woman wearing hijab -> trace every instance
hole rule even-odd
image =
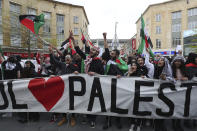
[[[137,63],[138,62],[131,62],[129,66],[128,64],[129,68],[129,70],[126,74],[125,72],[125,76],[130,77],[141,77],[141,73],[139,69],[139,67]],[[131,118],[131,125],[129,131],[136,131],[134,130],[140,131],[141,126],[142,122],[142,119],[138,118]]]
[[[173,77],[175,82],[178,81],[187,81],[188,79],[188,75],[185,68],[185,60],[183,56],[177,56],[173,59],[172,63],[172,67]],[[184,131],[181,125],[181,120],[179,119],[175,119],[171,122],[173,122],[173,127],[174,131]]]
[[[154,79],[168,80],[172,80],[172,70],[170,64],[169,66],[169,61],[164,57],[160,57],[160,58],[157,65],[155,65],[154,75]],[[164,125],[164,120],[162,119],[157,119],[155,120],[154,121],[155,127],[155,131],[167,131],[166,127]]]

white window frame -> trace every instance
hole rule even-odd
[[[64,28],[64,24],[65,16],[61,14],[56,14],[56,28],[57,40],[57,44],[59,48],[60,46],[60,45],[64,40],[64,35],[65,31]]]
[[[19,16],[21,12],[21,5],[19,5],[15,3],[10,2],[10,22],[11,26],[10,31],[11,32],[10,35],[10,41],[12,46],[19,46],[20,48],[21,44],[21,38],[22,40],[21,33],[21,25],[18,19]]]
[[[197,7],[195,8],[188,9],[188,15],[189,17],[194,16],[196,16],[197,14]]]
[[[156,22],[160,22],[161,20],[161,14],[156,14]]]
[[[43,12],[45,16],[44,18],[45,20],[45,24],[43,26],[43,32],[49,34],[51,34],[51,12],[44,12],[46,11]]]
[[[196,29],[197,27],[197,21],[192,21],[188,23],[188,29]]]
[[[73,34],[75,35],[79,35],[79,30],[76,26],[73,31],[74,31]]]
[[[37,48],[37,38],[32,32],[28,30],[30,34],[30,44],[31,48]],[[28,6],[27,10],[27,14],[33,15],[37,15],[37,10],[33,8],[29,8]]]
[[[173,21],[175,19],[181,19],[181,11],[176,11],[178,12],[172,12],[172,17]]]
[[[73,22],[74,24],[78,24],[79,22],[79,17],[78,16],[74,16],[73,18]]]
[[[177,47],[177,45],[181,45],[181,38],[172,38],[172,47]],[[175,43],[174,44],[174,42],[175,42]]]
[[[156,39],[156,49],[161,49],[161,40],[160,39]]]
[[[181,24],[175,24],[173,25],[172,26],[172,32],[181,32]]]
[[[161,27],[160,26],[156,26],[156,34],[161,34]]]

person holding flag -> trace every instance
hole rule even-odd
[[[98,57],[97,57],[99,53],[99,48],[94,46],[95,47],[90,48],[89,54],[87,55],[82,51],[81,50],[75,41],[73,35],[72,31],[70,31],[70,37],[73,42],[76,52],[79,54],[84,61],[84,72],[89,75],[92,76],[96,75],[97,74],[104,75],[104,70],[102,62],[100,58]],[[87,115],[88,118],[90,122],[90,126],[91,128],[95,128],[96,120],[96,115]]]
[[[137,54],[142,55],[146,56],[145,57],[145,59],[142,57],[138,57],[137,59],[139,66],[145,68],[143,67],[144,65],[146,69],[147,67],[148,73],[146,76],[149,78],[153,78],[154,72],[154,65],[152,63],[151,64],[149,60],[150,56],[153,58],[154,58],[154,54],[151,49],[152,46],[153,48],[152,43],[145,30],[145,23],[143,17],[141,17],[141,29],[140,34],[141,38],[141,42],[139,46]]]
[[[103,33],[104,43],[105,52],[104,53],[103,60],[104,58],[106,62],[105,71],[105,75],[112,75],[117,77],[118,78],[119,78],[124,75],[124,71],[127,71],[128,69],[128,67],[126,63],[119,57],[120,53],[120,51],[116,49],[112,50],[111,53],[110,53],[108,45],[106,35],[107,37],[107,33]],[[108,129],[111,125],[111,118],[110,116],[106,116],[105,124],[104,124],[103,128],[104,130]],[[118,129],[121,129],[122,128],[121,121],[120,117],[115,117],[116,119],[116,124]]]

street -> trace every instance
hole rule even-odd
[[[78,115],[77,118],[77,122],[76,126],[72,127],[67,123],[59,127],[57,126],[57,122],[53,123],[49,122],[50,121],[50,117],[49,113],[40,113],[40,121],[38,122],[30,122],[23,124],[18,122],[17,120],[16,113],[14,113],[13,117],[7,118],[0,118],[0,123],[1,131],[66,131],[80,131],[78,130],[85,131],[98,131],[103,130],[102,128],[105,118],[104,116],[99,116],[97,119],[96,123],[96,127],[93,129],[89,127],[90,126],[86,124],[84,125],[80,123],[81,119]],[[121,119],[121,120],[123,128],[122,127],[121,131],[129,131],[129,120],[130,119],[126,118]],[[166,122],[165,124],[167,128],[167,131],[172,131],[171,120],[166,120]],[[112,121],[112,127],[106,130],[107,131],[114,131],[118,130],[115,125],[115,121],[116,120]],[[144,127],[140,130],[143,131],[153,131],[153,128],[148,127]],[[194,131],[197,129],[191,129],[193,130],[187,129],[185,127],[184,131]]]

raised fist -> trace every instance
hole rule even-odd
[[[107,33],[105,32],[104,31],[103,36],[106,40]]]

